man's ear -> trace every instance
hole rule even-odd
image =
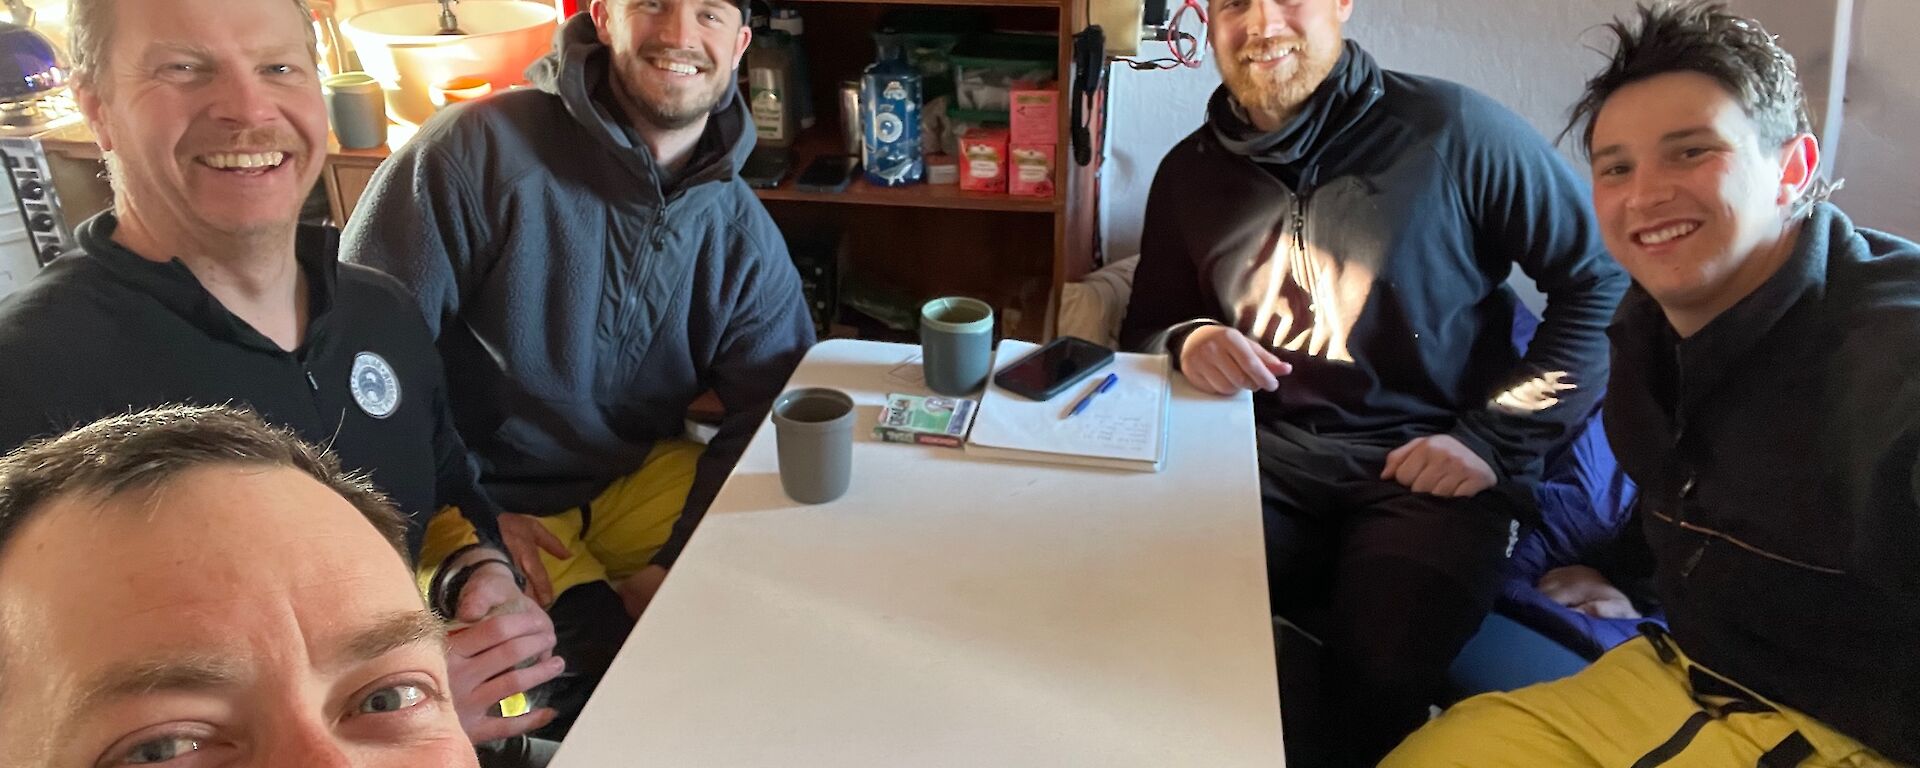
[[[1818,174],[1820,157],[1817,139],[1811,134],[1800,134],[1789,140],[1781,149],[1781,174],[1776,202],[1779,206],[1790,207],[1801,197]]]
[[[612,46],[611,36],[608,26],[611,10],[609,4],[614,0],[592,0],[589,9],[589,15],[595,27],[597,38],[602,45]]]
[[[94,135],[98,144],[103,151],[113,151],[113,139],[105,102],[96,85],[90,84],[86,86],[74,86],[72,90],[76,104],[89,128]]]
[[[740,66],[744,55],[751,43],[752,33],[749,25],[743,24],[738,34],[735,53],[733,59],[733,69],[737,70]]]

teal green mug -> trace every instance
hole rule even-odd
[[[960,297],[944,297],[927,302],[921,309],[920,328],[923,368],[928,387],[936,393],[954,397],[967,397],[983,387],[991,368],[993,317],[992,308],[982,300]]]

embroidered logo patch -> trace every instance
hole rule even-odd
[[[397,409],[401,396],[400,384],[394,370],[384,358],[372,352],[360,352],[354,359],[349,385],[354,400],[367,414],[375,418],[383,419],[393,414]]]

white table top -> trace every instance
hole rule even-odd
[[[877,442],[870,435],[885,393],[920,390],[916,346],[834,340],[813,349],[790,385],[842,388],[859,404],[852,488],[836,502],[811,507],[794,503],[780,489],[771,423],[764,425],[551,765],[559,768],[626,766],[1099,766],[1279,766],[1284,765],[1250,398],[1216,398],[1175,383],[1168,467],[1158,474],[982,460],[954,449]]]

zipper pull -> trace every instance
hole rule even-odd
[[[1305,194],[1296,194],[1292,231],[1294,243],[1297,250],[1305,252],[1304,238],[1304,227],[1306,211]]]
[[[1680,575],[1683,580],[1689,577],[1691,573],[1699,563],[1703,556],[1710,542],[1703,542],[1686,560],[1681,568]]]
[[[318,393],[320,390],[318,383],[313,374],[310,370],[303,370],[307,381],[309,384],[311,389],[314,393]]]

